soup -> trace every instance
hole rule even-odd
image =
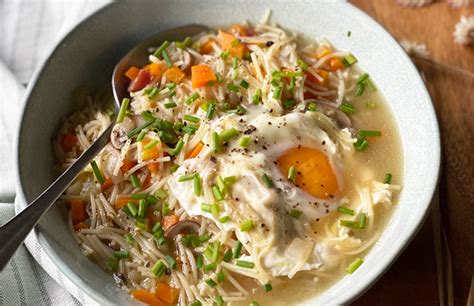
[[[87,106],[67,119],[58,134],[54,147],[62,168],[67,168],[116,117],[111,141],[66,191],[58,202],[69,203],[69,222],[72,234],[87,255],[104,269],[113,273],[116,283],[138,300],[153,305],[256,304],[269,305],[303,302],[326,289],[341,278],[356,272],[370,248],[377,240],[389,218],[402,180],[402,156],[398,132],[387,103],[368,74],[356,67],[357,58],[349,52],[339,51],[327,41],[310,41],[301,39],[269,22],[268,16],[256,25],[237,24],[223,30],[206,33],[178,42],[165,42],[150,53],[149,64],[143,67],[129,67],[125,75],[130,80],[129,97],[123,100],[119,112],[101,108],[103,96],[87,97]]]

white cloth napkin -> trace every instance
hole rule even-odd
[[[31,77],[33,72],[52,50],[57,42],[71,29],[85,17],[111,0],[45,0],[41,1],[29,0],[0,0],[0,160],[0,224],[4,223],[20,210],[18,203],[13,205],[15,198],[13,152],[14,153],[13,141],[18,129],[25,88]],[[45,255],[33,232],[28,237],[25,243],[18,251],[5,269],[0,274],[0,306],[21,305],[94,305],[94,301],[87,296],[59,271],[54,263]]]

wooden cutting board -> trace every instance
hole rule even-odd
[[[474,270],[474,78],[465,74],[456,72],[446,67],[429,64],[417,63],[424,76],[435,107],[440,125],[442,149],[442,172],[440,180],[440,201],[442,222],[445,228],[453,264],[454,305],[466,305],[470,286]],[[381,24],[398,40],[405,39],[426,44],[432,60],[443,65],[462,68],[474,74],[474,46],[466,47],[454,43],[452,33],[461,16],[474,16],[474,7],[459,9],[452,9],[446,1],[439,1],[422,8],[406,8],[401,6],[394,0],[352,0],[351,2],[369,14]],[[372,288],[356,301],[352,305],[440,305],[433,238],[432,216],[430,216],[421,230],[409,246],[388,271]]]

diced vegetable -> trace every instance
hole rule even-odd
[[[249,219],[244,221],[240,224],[240,230],[243,232],[250,231],[254,226],[253,220]]]
[[[126,71],[125,76],[131,80],[133,81],[138,75],[138,74],[140,70],[136,67],[132,66]]]
[[[167,80],[176,84],[178,84],[182,81],[185,76],[185,73],[178,68],[177,67],[173,67],[166,70],[163,75],[165,76]]]
[[[99,183],[102,184],[105,182],[105,178],[104,178],[102,173],[99,168],[95,160],[92,160],[90,163],[91,166],[93,170],[94,175]]]
[[[134,203],[132,204],[138,205],[139,201],[138,199],[126,198],[117,198],[115,202],[115,208],[116,210],[120,210],[123,207],[129,203]]]
[[[332,57],[329,61],[330,70],[332,71],[336,71],[345,67],[343,63],[339,58],[335,57],[333,59]]]
[[[111,178],[107,178],[104,182],[104,183],[101,184],[101,190],[104,191],[111,187],[113,184],[113,182]]]
[[[148,70],[144,69],[140,69],[140,70],[137,76],[130,84],[128,88],[129,93],[130,92],[135,92],[143,89],[144,88],[152,81],[153,77]]]
[[[316,57],[317,59],[321,59],[323,57],[332,53],[332,49],[328,46],[324,45],[322,45],[318,47],[316,51]]]
[[[193,158],[194,158],[200,153],[204,146],[205,145],[201,142],[199,142],[194,148],[194,149],[187,154],[186,159]]]
[[[352,262],[346,269],[347,273],[351,274],[355,272],[362,264],[364,259],[358,258]]]
[[[152,140],[148,139],[144,139],[143,138],[142,143],[144,150],[142,151],[141,156],[143,161],[146,161],[160,157],[159,156],[159,150],[157,146],[156,145],[158,143],[154,143],[155,145],[151,147],[152,148],[145,149],[147,145],[153,144],[153,142]]]
[[[208,54],[212,52],[213,51],[212,42],[213,41],[209,40],[207,41],[201,45],[199,50],[201,54]]]
[[[228,50],[232,56],[235,56],[241,59],[244,57],[246,49],[245,45],[240,42],[240,41],[236,39],[234,35],[221,31],[219,31],[219,42],[221,46],[224,50]]]
[[[244,37],[249,35],[248,29],[244,26],[240,24],[233,24],[230,28],[230,32],[234,35]]]
[[[61,143],[62,148],[64,152],[68,152],[72,151],[73,147],[76,146],[77,142],[77,137],[74,135],[69,133],[64,135],[62,140]]]
[[[89,224],[88,226],[87,224],[83,222],[79,222],[79,223],[72,225],[74,226],[74,230],[77,231],[79,231],[83,229],[87,229],[89,228]]]
[[[150,172],[154,174],[158,172],[160,168],[160,163],[158,162],[154,162],[156,163],[151,163],[147,165],[147,167]]]
[[[86,220],[86,210],[85,203],[80,199],[71,199],[70,204],[72,218],[73,224],[77,224]]]
[[[179,294],[179,290],[170,286],[166,283],[162,282],[159,282],[156,287],[155,294],[158,298],[169,304],[173,304],[176,303],[177,298]]]
[[[134,298],[146,304],[154,306],[166,306],[166,303],[161,300],[153,294],[145,290],[141,289],[136,289],[138,290],[133,290],[131,293]]]
[[[392,174],[390,173],[386,173],[384,179],[383,183],[386,184],[391,184],[392,180]]]
[[[144,67],[144,69],[145,69],[150,72],[150,74],[156,79],[160,79],[164,72],[165,72],[166,68],[163,64],[155,63],[151,63]]]
[[[174,215],[168,215],[163,217],[162,226],[164,230],[166,230],[175,224],[178,223],[179,219],[178,216]]]
[[[204,64],[200,64],[191,67],[192,81],[192,87],[195,88],[199,88],[207,85],[211,82],[215,82],[217,79],[214,72],[213,71],[208,65]]]
[[[133,160],[128,159],[124,159],[123,162],[122,167],[121,165],[120,169],[122,173],[126,173],[128,171],[137,164],[137,162]]]

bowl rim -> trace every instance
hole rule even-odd
[[[369,15],[349,2],[341,1],[339,4],[356,16],[362,19],[394,43],[404,61],[412,71],[412,76],[417,83],[424,100],[427,104],[426,115],[430,116],[434,141],[431,153],[433,164],[430,169],[432,175],[424,180],[426,189],[420,202],[423,206],[423,213],[419,214],[414,226],[410,229],[408,234],[404,236],[398,241],[395,249],[390,256],[382,258],[372,274],[368,276],[366,281],[354,285],[355,289],[353,292],[346,292],[339,297],[343,304],[350,303],[359,297],[374,285],[392,265],[418,233],[428,214],[432,199],[437,188],[440,173],[441,153],[439,125],[432,101],[424,83],[414,64],[403,50],[395,38]],[[66,33],[61,38],[40,65],[36,69],[26,89],[21,108],[21,120],[14,139],[14,153],[15,175],[16,195],[22,203],[26,205],[26,198],[22,184],[20,172],[20,143],[25,114],[27,110],[31,94],[42,74],[43,69],[47,66],[61,46],[69,41],[79,29],[89,26],[89,22],[112,7],[120,4],[120,2],[112,2],[105,5],[83,19]],[[83,279],[74,273],[61,259],[47,239],[39,239],[39,242],[45,253],[52,261],[61,273],[65,275],[73,284],[98,303],[106,305],[111,303],[100,294]],[[34,232],[40,232],[39,228],[35,228]]]

